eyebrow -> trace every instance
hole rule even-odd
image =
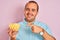
[[[33,9],[32,7],[32,11],[35,11],[34,7]],[[26,8],[24,9],[29,10],[29,8]]]

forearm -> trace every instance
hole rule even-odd
[[[17,40],[15,39],[10,39],[13,40]]]
[[[44,40],[56,40],[53,36],[49,35],[45,30],[43,35],[42,35],[44,38]]]
[[[9,40],[16,40],[16,38],[12,38]]]

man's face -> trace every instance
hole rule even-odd
[[[28,3],[26,7],[25,8],[24,12],[26,12],[24,14],[26,19],[29,21],[30,21],[34,20],[37,14],[37,5],[34,3]]]

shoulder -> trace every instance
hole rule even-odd
[[[45,23],[38,21],[35,22],[39,24],[36,24],[40,27],[42,27],[45,31],[51,35],[52,35],[51,31],[48,25]]]
[[[49,28],[47,27],[49,26],[45,23],[40,21],[35,21],[35,25],[39,26],[45,29]]]
[[[17,23],[22,24],[23,24],[23,21],[21,21]]]
[[[43,26],[47,26],[47,24],[43,22],[39,21],[35,21],[35,24]]]

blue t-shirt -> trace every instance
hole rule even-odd
[[[19,30],[16,36],[16,40],[44,40],[43,36],[42,36],[39,34],[33,33],[31,29],[32,28],[28,26],[26,21],[25,20],[21,22],[19,22],[20,26]],[[36,21],[32,22],[35,23],[33,24],[41,27],[44,29],[45,29],[46,32],[51,35],[51,32],[47,25],[41,22]]]

